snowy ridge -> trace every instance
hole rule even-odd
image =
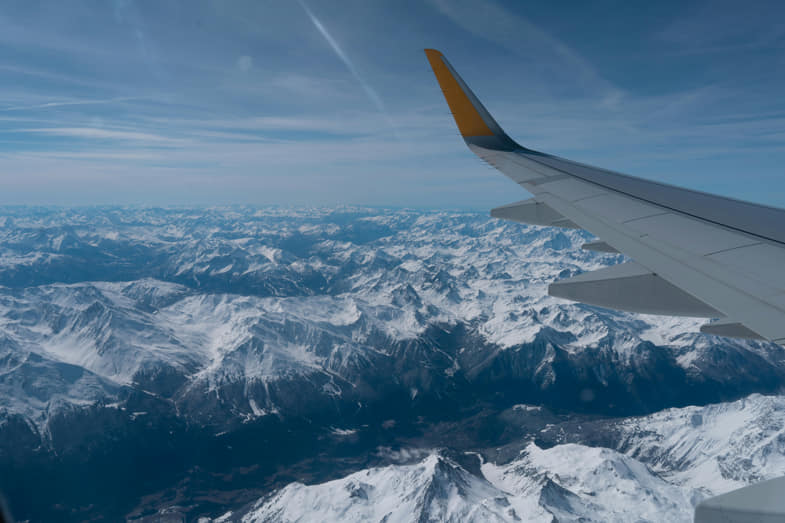
[[[657,477],[643,463],[610,449],[596,448],[573,444],[560,445],[544,451],[531,442],[516,460],[503,466],[486,463],[482,466],[482,472],[489,481],[497,487],[513,494],[510,500],[519,513],[526,514],[525,520],[535,515],[545,521],[599,521],[615,522],[638,521],[692,521],[692,506],[689,493]]]
[[[692,521],[692,506],[686,493],[652,474],[643,464],[609,449],[596,449],[579,445],[565,445],[542,451],[532,443],[518,460],[501,467],[489,464],[482,465],[483,478],[474,476],[451,460],[436,454],[410,465],[395,465],[365,470],[331,482],[308,486],[295,482],[273,494],[258,501],[246,511],[226,514],[215,521],[270,522],[313,521],[372,521],[377,522],[440,521],[499,521],[564,522]]]
[[[407,465],[395,465],[358,472],[345,478],[314,486],[293,483],[268,498],[260,500],[245,514],[226,514],[215,521],[269,522],[312,521],[383,521],[388,523],[418,521],[479,522],[499,522],[520,520],[505,494],[487,482],[472,475],[451,460],[438,455],[431,455],[418,463]]]
[[[674,483],[712,495],[723,493],[752,483],[785,475],[785,396],[764,396],[755,394],[738,401],[705,406],[670,409],[644,417],[626,419],[617,425],[623,434],[618,449],[647,463],[663,477]]]
[[[785,474],[785,396],[762,396],[757,394],[736,402],[668,410],[622,421],[617,427],[622,431],[621,450],[566,443],[545,450],[530,442],[512,461],[503,464],[481,463],[482,478],[473,475],[447,458],[435,453],[417,463],[368,469],[328,483],[307,486],[296,482],[256,502],[246,512],[225,514],[219,521],[397,521],[426,520],[462,521],[623,522],[631,521],[692,522],[694,506],[706,497]],[[426,498],[426,493],[440,492],[436,499]]]

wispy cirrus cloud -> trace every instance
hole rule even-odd
[[[114,97],[116,98],[104,99],[81,99],[49,102],[30,105],[22,105],[6,107],[1,109],[3,111],[21,111],[50,108],[85,105],[99,105],[112,104],[141,99],[138,97]]]
[[[254,116],[230,118],[202,119],[166,118],[152,118],[147,121],[155,125],[176,125],[188,133],[203,130],[215,130],[243,132],[248,131],[259,131],[269,138],[296,139],[293,135],[279,133],[288,131],[325,134],[325,139],[330,135],[337,137],[347,137],[387,135],[386,129],[380,129],[378,117],[374,112],[347,111],[339,115],[284,114],[276,116]],[[389,118],[401,133],[408,136],[417,135],[425,131],[435,134],[452,129],[449,121],[444,118],[442,114],[425,114],[415,111],[399,113]]]
[[[146,132],[120,130],[112,129],[85,127],[51,127],[49,128],[27,128],[15,130],[17,132],[41,134],[55,136],[96,140],[111,140],[131,142],[146,142],[160,145],[183,144],[187,143],[187,140],[179,138]]]
[[[438,10],[456,24],[470,33],[500,45],[516,54],[519,60],[515,67],[529,70],[540,77],[540,81],[560,81],[567,85],[578,85],[591,95],[601,96],[606,103],[613,104],[624,95],[623,91],[605,78],[589,61],[563,41],[497,1],[488,0],[478,4],[470,0],[431,0]]]

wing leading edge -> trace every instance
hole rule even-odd
[[[636,261],[614,270],[605,269],[552,284],[548,291],[551,295],[616,309],[661,314],[719,318],[717,322],[705,324],[702,331],[723,336],[761,338],[785,344],[785,210],[654,182],[582,164],[522,147],[507,135],[440,52],[428,48],[426,54],[465,142],[474,153],[535,196],[531,199],[493,209],[492,216],[532,224],[586,229],[602,240],[584,245],[584,249],[623,253]]]

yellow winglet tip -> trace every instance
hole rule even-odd
[[[442,53],[435,49],[424,49],[427,57],[462,136],[466,137],[475,136],[489,136],[494,134],[488,126],[467,95],[460,83],[455,77]]]

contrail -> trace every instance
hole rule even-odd
[[[372,102],[384,116],[395,132],[395,128],[381,98],[378,94],[362,77],[352,62],[337,42],[331,35],[327,29],[311,11],[303,0],[298,0],[304,10],[313,24],[359,84]]]

